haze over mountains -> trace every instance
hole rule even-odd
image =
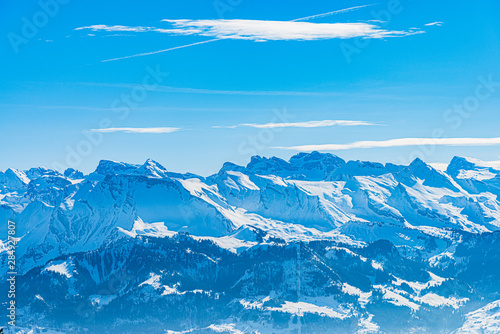
[[[427,332],[468,332],[488,328],[493,333],[499,322],[500,260],[498,245],[500,234],[500,171],[474,159],[455,157],[443,172],[417,159],[407,166],[359,161],[346,161],[334,155],[314,152],[297,154],[288,160],[254,156],[246,167],[226,162],[217,174],[208,177],[171,172],[153,160],[137,165],[103,160],[89,176],[70,168],[62,173],[41,167],[23,171],[9,169],[0,174],[0,216],[3,222],[16,221],[18,281],[19,323],[26,328],[35,325],[63,332],[99,331],[113,333],[170,332],[285,333],[323,333],[331,331],[368,333]],[[6,249],[2,242],[2,275],[6,274]],[[7,236],[7,223],[0,226],[0,235]]]

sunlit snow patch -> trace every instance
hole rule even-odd
[[[42,273],[48,271],[57,273],[65,276],[68,278],[72,277],[74,270],[74,265],[72,261],[72,258],[67,259],[69,260],[63,261],[52,261],[46,268],[42,270]]]
[[[324,306],[318,306],[310,303],[302,302],[295,302],[285,301],[285,303],[279,307],[268,307],[267,310],[271,311],[275,311],[299,315],[303,313],[310,313],[317,314],[324,317],[343,319],[349,317],[345,314],[340,313],[328,307]]]
[[[133,237],[139,236],[143,236],[160,237],[158,238],[166,237],[170,237],[176,234],[176,232],[171,231],[165,226],[163,222],[145,223],[141,218],[137,218],[134,222],[133,228],[129,231],[122,228],[118,226],[118,230],[128,236]]]

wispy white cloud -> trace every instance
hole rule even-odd
[[[239,20],[170,20],[166,19],[161,21],[171,24],[171,29],[143,26],[103,25],[93,25],[75,28],[75,30],[85,30],[113,32],[153,32],[177,35],[195,35],[211,37],[215,37],[214,39],[155,51],[147,52],[104,60],[101,62],[106,62],[151,55],[189,47],[225,39],[236,39],[251,40],[260,42],[274,40],[315,40],[339,38],[343,39],[357,37],[370,38],[400,37],[424,33],[421,29],[412,28],[407,31],[386,30],[373,23],[380,23],[373,19],[367,23],[316,23],[300,22],[345,13],[374,5],[367,4],[309,16],[287,21]]]
[[[123,127],[114,127],[112,128],[106,128],[92,129],[88,131],[92,132],[109,133],[117,132],[132,133],[148,134],[152,134],[171,133],[180,130],[180,128],[170,127],[151,127],[145,128]]]
[[[303,41],[310,40],[334,39],[338,38],[342,39],[359,37],[370,38],[398,37],[421,33],[421,31],[404,31],[386,30],[374,24],[364,23],[320,23],[293,21],[240,20],[242,19],[228,20],[185,20],[162,20],[171,24],[175,28],[169,30],[177,30],[179,34],[186,35],[194,34],[202,36],[213,37],[220,39],[234,39],[258,41],[299,40]]]
[[[343,120],[323,120],[321,121],[312,121],[289,123],[268,123],[264,124],[246,123],[230,126],[213,126],[213,128],[226,128],[249,127],[266,129],[279,128],[293,127],[300,128],[315,128],[319,127],[342,126],[373,126],[378,124],[370,122],[361,121]]]
[[[90,30],[94,31],[117,32],[154,32],[172,34],[184,34],[188,35],[197,34],[202,32],[202,30],[198,28],[188,29],[166,29],[154,27],[146,26],[135,26],[113,25],[107,25],[100,24],[96,25],[92,25],[75,28],[74,30]],[[305,21],[329,16],[348,12],[370,6],[372,5],[362,5],[343,9],[320,14],[300,18],[284,22],[292,22]],[[169,22],[174,23],[178,21],[190,21],[188,20],[169,20],[165,19],[164,22]],[[202,20],[205,21],[230,21],[228,20]]]
[[[227,20],[223,19],[209,20],[197,20],[181,19],[177,20],[165,19],[161,20],[170,24],[173,28],[167,29],[152,27],[132,26],[112,25],[94,25],[76,28],[75,30],[86,30],[112,32],[154,32],[175,35],[194,35],[224,39],[231,39],[261,41],[293,40],[306,41],[315,40],[334,39],[338,38],[343,39],[359,37],[368,38],[400,37],[422,33],[424,32],[415,28],[408,31],[387,30],[380,27],[375,24],[359,22],[353,23],[320,23],[293,21],[245,20],[241,19]]]
[[[112,25],[91,25],[89,26],[85,26],[76,28],[73,30],[90,30],[94,31],[117,32],[155,32],[162,33],[183,34],[176,29],[165,29],[153,27],[143,26],[134,26]],[[186,35],[187,34],[192,34],[197,32],[195,31],[187,31]]]
[[[283,149],[299,151],[312,151],[316,150],[331,151],[365,148],[386,148],[391,147],[414,146],[428,145],[451,146],[483,146],[500,145],[500,137],[494,138],[403,138],[380,141],[361,141],[345,144],[331,144],[307,145],[284,147],[272,147],[278,149]]]
[[[440,21],[435,21],[437,22],[433,22],[425,24],[425,26],[442,26],[444,23]]]

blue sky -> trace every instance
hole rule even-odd
[[[434,1],[259,1],[237,0],[191,1],[111,1],[7,1],[0,3],[1,27],[0,136],[0,170],[11,167],[25,169],[34,166],[73,167],[90,173],[102,158],[140,164],[150,157],[173,171],[189,171],[205,175],[216,172],[226,160],[245,165],[252,155],[288,157],[300,151],[318,150],[333,153],[347,159],[405,163],[417,156],[432,163],[446,163],[455,155],[469,156],[488,161],[500,160],[499,121],[500,92],[499,1],[491,0],[477,3]]]

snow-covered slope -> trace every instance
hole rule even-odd
[[[457,334],[491,334],[500,333],[500,301],[497,300],[482,307],[475,311],[471,312],[466,315],[466,320],[462,327],[452,333]]]

